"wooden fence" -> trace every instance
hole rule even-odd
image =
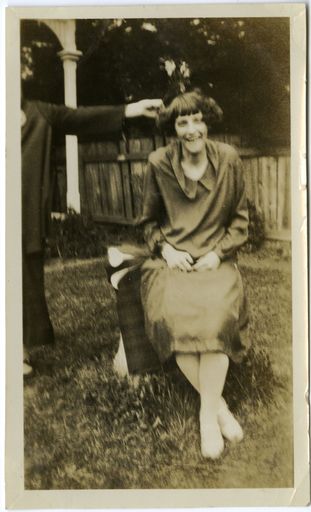
[[[127,142],[103,142],[79,145],[79,180],[81,199],[81,212],[89,214],[95,221],[109,222],[125,224],[132,224],[141,213],[143,182],[147,159],[150,152],[168,142],[161,137],[132,139]],[[290,163],[289,149],[271,149],[267,151],[261,151],[250,148],[237,148],[244,164],[247,195],[264,217],[267,237],[277,239],[290,239],[291,216]],[[57,168],[60,172],[58,178],[62,189],[65,183],[64,176],[64,164],[59,153]],[[234,145],[238,142],[237,137],[225,140]],[[65,197],[65,192],[60,195]]]

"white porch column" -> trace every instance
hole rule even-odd
[[[63,62],[64,74],[65,104],[76,109],[77,104],[76,89],[76,70],[77,62],[82,54],[76,47],[75,36],[75,30],[76,24],[74,19],[56,20],[42,20],[57,36],[63,48],[58,54]],[[78,155],[78,145],[76,136],[66,136],[66,159],[67,181],[67,208],[72,208],[78,213],[80,213],[79,174]]]
[[[67,181],[67,209],[73,209],[79,214],[81,210],[80,204],[79,181],[79,175],[78,171],[79,167],[78,154],[78,146],[77,137],[73,135],[66,135],[66,159]],[[64,72],[65,102],[66,105],[71,107],[76,108],[77,104],[76,87],[76,63],[82,53],[77,50],[68,50],[64,49],[58,53],[63,62]]]

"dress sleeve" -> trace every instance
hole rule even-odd
[[[66,134],[90,136],[94,135],[111,133],[121,131],[124,118],[125,107],[123,105],[119,106],[99,106],[71,108],[64,105],[56,105],[40,102],[38,102],[38,108],[52,126]]]
[[[218,255],[221,260],[223,260],[233,255],[239,247],[240,247],[246,242],[248,235],[248,212],[246,190],[244,178],[243,165],[239,157],[233,165],[233,171],[235,174],[234,186],[235,184],[234,200],[231,221],[223,238],[219,242],[214,249],[214,252]]]
[[[148,163],[144,184],[143,205],[143,211],[140,223],[143,227],[145,240],[151,252],[156,253],[160,251],[160,245],[166,240],[160,228],[164,212],[164,206],[161,194],[155,177],[153,165],[149,162]]]

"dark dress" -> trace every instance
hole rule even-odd
[[[228,145],[207,140],[206,147],[209,164],[203,176],[197,183],[186,178],[180,164],[181,150],[179,143],[174,142],[165,148],[161,148],[150,155],[144,197],[143,221],[146,240],[155,257],[147,259],[142,268],[141,296],[144,308],[146,332],[161,360],[166,360],[175,352],[200,353],[208,351],[222,351],[237,362],[243,358],[248,342],[244,333],[248,321],[246,303],[241,276],[236,263],[236,250],[247,240],[248,214],[242,164],[235,150]],[[159,245],[165,240],[178,250],[188,251],[195,261],[210,251],[215,251],[221,261],[219,268],[214,270],[183,272],[177,269],[171,270],[159,255]]]
[[[57,130],[65,134],[90,135],[104,134],[120,130],[124,117],[124,106],[106,107],[81,107],[74,109],[61,105],[54,105],[36,101],[23,101],[22,108],[25,115],[22,127],[22,244],[23,270],[23,341],[26,346],[39,345],[54,342],[54,332],[49,316],[44,293],[43,255],[44,241],[48,233],[48,228],[51,210],[51,186],[52,178],[50,170],[50,158],[52,138],[52,130]]]

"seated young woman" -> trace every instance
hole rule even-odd
[[[177,138],[167,146],[150,153],[144,191],[143,223],[145,239],[153,255],[145,261],[142,267],[141,293],[144,310],[146,332],[161,361],[165,361],[174,354],[179,367],[188,380],[200,394],[200,427],[202,456],[217,459],[223,451],[225,438],[233,442],[243,439],[243,430],[228,408],[222,396],[230,358],[236,362],[242,360],[247,348],[246,334],[247,318],[246,304],[241,276],[236,263],[236,253],[248,237],[248,214],[243,172],[241,161],[235,149],[226,144],[208,139],[208,125],[223,113],[215,101],[195,90],[178,95],[161,114],[161,121],[174,127]]]

